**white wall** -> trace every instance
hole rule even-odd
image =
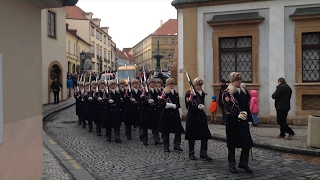
[[[2,72],[3,72],[2,67],[2,55],[0,52],[0,144],[2,144],[3,140],[3,92],[2,88],[3,90],[2,77],[3,79]]]

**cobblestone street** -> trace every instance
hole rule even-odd
[[[95,131],[91,133],[77,125],[77,118],[75,114],[75,106],[71,107],[47,117],[44,123],[44,128],[45,132],[77,160],[90,174],[96,178],[117,179],[156,179],[160,178],[167,179],[243,179],[249,178],[260,179],[320,179],[320,157],[313,157],[284,153],[258,148],[253,148],[253,162],[250,157],[249,166],[254,170],[254,174],[249,174],[238,168],[239,174],[231,174],[228,167],[226,143],[211,139],[208,143],[208,155],[213,158],[212,163],[199,159],[199,141],[196,145],[196,156],[199,160],[193,161],[189,160],[188,155],[188,144],[182,135],[182,144],[183,152],[170,151],[170,153],[165,153],[162,146],[155,146],[151,137],[151,132],[149,132],[149,146],[144,146],[139,140],[138,128],[133,130],[133,140],[129,141],[125,138],[123,128],[121,130],[123,144],[118,144],[113,141],[108,143],[105,136],[99,137],[95,135]],[[304,147],[305,137],[298,127],[295,131],[297,136],[297,141],[276,140],[269,143],[297,143],[295,145]],[[252,128],[252,134],[260,134],[260,140],[264,136],[262,132],[269,130],[276,135],[280,132],[267,127]],[[212,134],[217,134],[222,136],[224,132],[222,125],[214,125],[210,124],[210,130]],[[240,151],[236,151],[236,159],[239,160]],[[172,150],[173,136],[171,134],[171,150]],[[65,179],[62,175],[60,179]],[[269,140],[266,137],[265,141]]]

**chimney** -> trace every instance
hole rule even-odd
[[[160,28],[163,24],[163,20],[161,18],[160,23]]]

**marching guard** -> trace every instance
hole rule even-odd
[[[78,117],[78,125],[82,125],[81,124],[83,120],[84,110],[84,98],[83,100],[84,92],[84,84],[81,82],[77,83],[79,84],[79,89],[76,90],[74,96],[76,100],[76,114]]]
[[[166,86],[163,91],[162,96],[161,105],[164,107],[162,116],[160,120],[159,131],[163,133],[164,145],[164,151],[166,152],[170,152],[169,145],[169,133],[175,133],[174,146],[174,150],[181,151],[183,151],[180,146],[181,142],[181,135],[184,131],[184,130],[181,123],[181,116],[182,114],[179,100],[179,96],[175,89],[174,88],[175,80],[172,78],[168,78],[166,81]]]
[[[104,80],[99,80],[98,87],[99,85],[99,89],[97,99],[97,104],[96,108],[97,108],[96,112],[96,116],[95,121],[96,119],[96,130],[97,136],[101,136],[101,129],[103,118],[105,108],[107,99],[107,94],[105,90],[105,86],[106,84]]]
[[[93,126],[93,122],[96,122],[95,117],[96,119],[96,108],[98,91],[97,87],[97,83],[96,81],[92,81],[91,84],[91,90],[89,94],[87,105],[88,109],[88,120],[89,132],[92,132]]]
[[[192,160],[196,160],[196,157],[194,155],[194,150],[195,140],[201,140],[200,158],[205,159],[210,162],[213,159],[207,155],[208,139],[211,139],[212,137],[208,127],[207,119],[206,115],[204,111],[205,107],[204,105],[204,101],[206,93],[202,91],[203,80],[198,77],[193,80],[194,90],[192,86],[191,89],[193,90],[188,90],[185,95],[185,101],[186,107],[188,111],[186,119],[186,130],[185,139],[188,140],[189,148],[189,158]]]
[[[154,139],[155,145],[159,145],[163,143],[160,142],[159,131],[158,132],[159,124],[159,117],[160,115],[158,110],[159,108],[159,99],[158,101],[159,92],[157,88],[155,87],[156,79],[154,78],[150,78],[147,80],[148,86],[148,92],[141,94],[143,95],[142,102],[143,106],[142,107],[141,121],[141,125],[143,129],[143,143],[146,147],[148,144],[148,129],[151,129]]]
[[[228,152],[228,159],[230,171],[233,173],[237,173],[236,167],[235,152],[235,148],[242,148],[241,152],[239,166],[237,167],[244,169],[248,173],[254,172],[249,168],[248,164],[249,158],[249,152],[253,144],[250,132],[249,125],[249,121],[253,122],[252,121],[252,117],[249,106],[249,99],[247,99],[247,95],[245,90],[240,86],[242,78],[241,74],[237,72],[232,72],[230,75],[230,84],[227,89],[223,91],[223,103],[226,110],[227,121],[226,122],[226,132]]]
[[[141,91],[139,88],[139,80],[137,79],[133,79],[131,82],[131,84],[132,88],[128,88],[127,91],[126,99],[127,103],[127,113],[125,125],[125,133],[127,137],[128,141],[132,139],[132,127],[135,126],[140,126],[140,122],[141,108],[140,110],[141,102]]]
[[[89,99],[88,99],[90,94],[90,90],[89,87],[90,83],[88,82],[86,82],[85,85],[84,93],[81,100],[84,101],[83,104],[83,113],[82,124],[82,128],[85,129],[86,127],[86,121],[90,118],[89,115],[90,117],[90,112]]]
[[[121,122],[125,122],[126,116],[126,104],[125,100],[126,90],[126,82],[124,80],[120,80],[119,82],[119,86],[120,100],[120,120]]]
[[[105,126],[106,130],[107,141],[111,143],[111,130],[113,127],[114,131],[114,134],[115,142],[119,143],[123,143],[122,142],[120,138],[120,128],[121,124],[120,117],[120,94],[118,90],[116,90],[116,82],[113,80],[109,80],[109,92],[107,95],[108,99],[107,103],[105,107],[105,111],[103,121],[103,129]]]

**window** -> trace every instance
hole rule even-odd
[[[110,60],[110,52],[108,52],[108,60]]]
[[[99,57],[99,49],[100,48],[96,47],[96,53]]]
[[[68,53],[70,53],[70,41],[68,39]]]
[[[48,11],[48,36],[51,37],[56,38],[56,14],[51,11]]]
[[[164,44],[167,44],[167,38],[164,38]]]
[[[173,37],[171,40],[171,44],[175,44],[175,39]]]
[[[91,47],[91,52],[94,56],[95,49],[95,46],[93,44]]]
[[[156,38],[156,43],[160,43],[160,42],[159,38]]]
[[[98,30],[96,30],[96,39],[98,39],[98,34],[99,34]]]
[[[74,46],[74,49],[73,54],[76,55],[76,45],[75,42],[73,48]]]
[[[104,57],[106,60],[106,51],[104,49]]]
[[[94,38],[94,27],[91,26],[91,34]]]
[[[249,83],[253,82],[252,81],[252,37],[233,37],[229,38],[219,38],[220,53],[220,79],[229,79],[229,74],[232,72],[240,72],[242,75],[242,81]]]
[[[99,55],[101,58],[102,54],[102,49],[99,49]]]
[[[103,37],[104,44],[106,44],[106,36]]]
[[[313,33],[303,33],[302,36],[302,82],[320,82],[320,36],[320,32],[315,32]]]

